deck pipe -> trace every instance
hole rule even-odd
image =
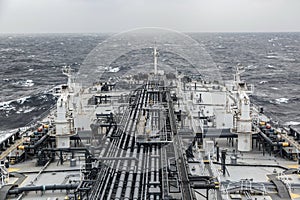
[[[159,164],[159,159],[160,158],[156,157],[156,182],[160,182],[159,179],[159,168],[160,170],[159,166],[160,162]],[[159,151],[156,145],[156,155],[158,155],[158,151]],[[160,199],[160,196],[158,195],[157,194],[156,199]],[[156,185],[156,188],[160,186]]]
[[[110,149],[110,154],[116,157],[117,157],[118,153],[119,153],[120,149],[124,149],[125,147],[125,142],[128,136],[128,134],[122,134],[121,139],[119,140],[115,140],[117,144],[118,145],[113,145],[112,149]],[[112,176],[113,174],[113,178],[112,182],[114,182],[109,186],[111,186],[108,195],[108,199],[111,199],[111,197],[113,190],[114,184],[116,180],[117,174],[119,172],[114,172],[113,169],[110,169],[110,172]],[[130,115],[128,115],[126,121],[126,125],[125,130],[126,130],[129,123],[130,117]],[[117,161],[116,169],[119,169],[120,167],[120,160]],[[106,183],[103,187],[102,185],[103,190],[106,189],[107,185]],[[115,166],[115,162],[111,162],[112,166]],[[103,199],[104,197],[104,193],[103,193],[100,199]],[[107,183],[108,181],[110,179],[107,179]]]
[[[135,190],[133,190],[133,181],[134,173],[137,173],[137,168],[135,168],[136,164],[135,161],[131,161],[130,170],[128,177],[127,184],[126,188],[125,193],[124,199],[128,199],[126,200],[132,199],[132,195],[133,197],[134,195]],[[143,90],[142,93],[142,98],[139,98],[139,103],[135,114],[133,117],[133,124],[131,130],[131,132],[133,132],[132,130],[136,130],[136,127],[138,123],[138,117],[141,113],[142,107],[145,102],[145,90]],[[130,136],[130,140],[129,142],[130,146],[134,146],[134,142],[133,139],[134,135],[133,134],[131,138]],[[137,155],[137,150],[136,146],[133,150],[133,157],[136,157]],[[128,148],[126,156],[129,156],[130,152]],[[144,155],[140,153],[140,156]],[[143,157],[139,157],[142,159],[143,159]],[[136,179],[138,178],[136,177],[135,177]],[[141,161],[140,159],[139,162]],[[140,165],[139,163],[138,165]]]
[[[136,177],[135,188],[134,186],[133,200],[138,200],[139,198],[139,193],[140,183],[141,185],[140,181],[142,175],[143,176],[142,172],[143,156],[144,147],[142,145],[139,152],[139,157],[138,168]]]
[[[77,151],[81,153],[87,153],[85,154],[90,155],[90,151],[85,147],[71,147],[69,148],[45,148],[41,150],[42,152],[47,151],[53,152],[54,151],[72,152]]]
[[[141,179],[140,184],[137,186],[136,184],[136,188],[137,187],[139,187],[140,193],[140,199],[141,199],[145,198],[143,196],[145,188],[146,174],[147,176],[146,170],[146,166],[148,165],[147,161],[148,153],[148,147],[145,147],[143,153],[143,163],[141,167],[141,173],[142,171],[141,176],[142,176]]]
[[[150,160],[151,158],[151,163],[150,170],[151,168],[150,173],[150,182],[154,181],[154,175],[155,171],[154,166],[155,161],[153,156],[154,152],[154,146],[152,146],[151,149],[151,153],[150,158],[151,156]],[[150,194],[150,200],[154,200],[154,195],[152,194]],[[153,184],[152,186],[151,184],[149,189],[152,188],[154,188]]]
[[[140,185],[137,187],[134,188],[133,198],[139,196],[139,189]],[[146,153],[146,164],[144,165],[147,165],[147,161],[150,162],[149,159],[149,154]],[[138,180],[139,167],[138,166],[138,171],[136,180],[136,185],[137,186]],[[149,182],[148,179],[148,177],[144,177],[144,181],[147,183]],[[146,195],[145,196],[146,198],[147,192],[147,187],[142,194]],[[133,119],[135,121],[136,121],[136,117],[132,117],[134,118],[130,120],[132,124]],[[142,166],[142,162],[139,162],[139,166]],[[159,174],[157,174],[157,181],[159,178]],[[111,184],[111,189],[113,188],[114,184]],[[118,149],[117,152],[114,154],[118,154],[119,153]],[[159,199],[159,196],[156,196],[156,199]],[[130,187],[128,187],[126,189],[128,192],[129,188]],[[106,146],[108,143],[108,139],[106,142]],[[157,162],[157,166],[159,166],[159,162]],[[148,148],[147,152],[149,152],[150,149]],[[140,149],[141,153],[143,150],[144,149]],[[146,171],[148,169],[149,171],[149,168],[146,167]],[[128,143],[131,144],[130,139]],[[103,151],[100,153],[104,155]],[[139,155],[143,158],[142,154]],[[129,181],[132,181],[130,180],[132,179],[128,178]],[[127,126],[130,123],[126,123]],[[125,139],[126,142],[129,140]],[[145,174],[148,176],[148,173]],[[130,124],[129,128],[131,126]],[[131,131],[126,131],[129,132]],[[111,148],[110,146],[109,149]],[[134,162],[136,161],[131,161]],[[142,175],[144,174],[139,174]],[[125,193],[126,195],[126,190]],[[128,194],[126,197],[127,198]],[[136,124],[135,122],[134,124]],[[127,130],[126,128],[125,130]],[[116,177],[115,175],[114,177]],[[133,189],[129,189],[131,190]],[[122,183],[122,180],[121,181]],[[118,194],[117,195],[118,197]]]
[[[131,146],[135,145],[133,143],[133,137],[135,136],[130,134],[133,133],[136,128],[137,122],[137,118],[139,111],[138,107],[141,104],[142,98],[137,99],[139,100],[135,100],[139,103],[133,114],[130,119],[129,123],[130,123],[128,132],[129,140],[129,145]],[[121,199],[122,197],[122,193],[124,185],[125,187],[124,181],[125,183],[125,178],[128,168],[128,162],[126,159],[125,162],[124,161],[123,166],[119,182],[116,194],[115,199]],[[132,160],[131,162],[129,174],[127,181],[127,186],[125,190],[124,200],[125,199],[130,199],[131,194],[131,190],[133,179],[133,169],[135,165],[135,161]],[[127,148],[126,152],[125,157],[130,157],[131,148]],[[134,149],[133,155],[136,157],[136,149]]]
[[[68,190],[75,189],[80,185],[78,184],[66,184],[64,185],[49,185],[31,186],[20,187],[18,188],[10,189],[7,194],[10,195],[17,195],[23,193],[21,192],[38,191],[55,190]]]
[[[144,165],[145,174],[142,185],[143,185],[143,190],[141,196],[142,194],[143,199],[147,199],[148,184],[146,184],[150,181],[148,179],[150,162],[149,155],[150,153],[149,148],[150,150],[149,146],[146,150],[145,160]]]
[[[48,139],[49,135],[45,134],[47,135],[42,136],[42,138],[37,141],[34,145],[24,145],[24,148],[27,149],[35,149],[39,146],[47,139]]]
[[[113,176],[112,183],[111,183],[107,198],[108,199],[112,199],[112,196],[111,198],[113,191],[116,180],[118,172],[113,172]],[[120,165],[120,162],[117,162],[116,169],[119,169]],[[102,196],[101,199],[103,198]]]
[[[157,155],[157,146],[153,146],[152,149],[151,167],[151,182],[159,181],[159,172],[158,174],[159,168],[159,163]],[[155,199],[160,196],[157,194],[151,194],[150,198]],[[155,185],[156,186],[152,185],[151,184],[151,188],[156,188],[159,186]]]
[[[117,143],[119,144],[118,148],[113,148],[117,146],[115,145],[112,149],[114,150],[111,150],[111,147],[109,147],[110,152],[115,154],[113,155],[116,157],[117,157],[120,151],[120,149],[124,149],[126,148],[125,144],[127,143],[123,141],[127,141],[130,136],[129,134],[123,134],[121,140],[118,140]],[[110,183],[111,187],[108,194],[108,198],[112,197],[112,193],[116,177],[115,171],[114,173],[112,169],[110,169],[110,176],[112,177],[108,178],[106,182],[109,182],[113,176],[113,182],[111,185]],[[132,131],[127,131],[131,126],[132,121],[130,116],[135,113],[131,113],[131,115],[124,115],[129,117],[126,120],[126,126],[125,128],[126,132],[130,133]],[[102,191],[106,190],[106,186],[109,184],[105,184],[103,187],[103,183],[97,188],[101,188]],[[118,160],[117,165],[117,170],[120,166],[120,160]],[[102,195],[100,199],[103,199],[105,195],[103,192]],[[102,179],[105,177],[107,177],[107,175],[103,176],[102,175]],[[113,160],[112,164],[115,165],[115,163]],[[103,151],[102,150],[102,155],[104,155]],[[108,142],[107,140],[106,145]],[[124,119],[123,117],[122,119]]]
[[[121,199],[122,197],[122,193],[125,180],[126,173],[128,165],[128,161],[126,159],[123,164],[123,166],[121,170],[121,174],[118,186],[116,193],[115,199]],[[129,126],[129,130],[125,132],[129,133],[126,135],[128,136],[126,137],[130,137],[129,132],[130,134],[131,132],[132,123],[133,119],[133,116],[130,117]],[[126,151],[125,157],[129,157],[130,155],[130,150],[128,147]],[[127,142],[123,143],[123,144],[125,148],[126,143]]]
[[[134,172],[136,172],[135,165],[136,167],[136,161],[132,160],[131,159],[130,168],[129,175],[128,177],[126,189],[124,199],[125,199],[129,200],[131,196],[131,188],[132,188]],[[136,157],[137,155],[137,148],[134,148],[134,150],[132,156],[132,157]],[[127,151],[126,158],[128,154],[129,157],[130,155],[130,149],[127,149]],[[133,136],[132,138],[131,136],[129,144],[134,145],[132,140]]]
[[[263,138],[269,145],[274,146],[282,146],[284,142],[273,142],[266,134],[261,131],[259,131],[259,134],[262,138],[263,136]]]
[[[144,191],[142,195],[144,196],[144,199],[149,199],[147,198],[148,190],[154,186],[150,186],[149,188],[149,178],[151,182],[152,181],[154,177],[154,170],[153,166],[154,164],[154,160],[152,156],[154,151],[153,146],[151,146],[147,148],[147,153],[145,165],[145,182],[143,182],[144,186]],[[153,99],[154,102],[157,101],[157,96],[153,96],[155,94],[152,94]],[[151,193],[150,198],[150,199],[154,199],[154,197]],[[150,173],[150,178],[149,175],[149,171]],[[150,99],[151,97],[151,96],[149,97]]]
[[[100,190],[97,191],[105,191],[108,185],[109,179],[110,181],[110,176],[116,176],[117,174],[116,172],[115,174],[113,167],[114,167],[116,162],[118,163],[116,169],[120,168],[119,167],[120,160],[117,161],[113,160],[108,163],[108,165],[113,166],[106,169],[105,172],[104,176],[102,176],[101,183],[99,186]],[[126,137],[127,139],[127,134],[123,134],[125,135],[122,135],[121,140],[115,140],[113,144],[112,143],[109,149],[108,155],[112,155],[113,157],[117,157],[118,151],[123,148],[122,147],[121,145],[124,145],[124,142],[122,142]],[[105,195],[105,193],[103,192],[100,197],[100,199],[103,199]],[[112,184],[111,185],[112,187]]]
[[[213,183],[208,184],[206,183],[194,183],[193,186],[194,189],[216,189],[216,185]]]

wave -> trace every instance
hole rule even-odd
[[[4,102],[0,102],[0,124],[1,130],[7,129],[11,129],[24,126],[37,120],[44,113],[54,106],[56,101],[56,97],[49,93],[39,93],[34,95]]]
[[[259,84],[265,84],[269,82],[265,80],[264,80],[262,81],[260,81]]]
[[[258,67],[255,65],[249,65],[245,68],[250,69],[256,69]]]
[[[289,99],[287,98],[277,98],[279,99],[275,99],[275,102],[278,104],[285,103],[289,103]]]
[[[34,107],[27,109],[22,112],[24,113],[30,113],[31,112],[36,108]]]
[[[17,52],[24,53],[25,51],[21,49],[15,48],[2,48],[1,47],[0,52],[7,52],[5,53],[12,52]]]
[[[265,58],[270,59],[278,59],[279,57],[275,55],[268,55],[266,56],[265,57]]]
[[[299,126],[300,124],[300,122],[294,121],[291,121],[284,123],[284,125],[289,126],[289,125],[294,126]]]
[[[16,105],[17,104],[21,105],[25,103],[27,100],[31,98],[31,96],[25,96],[27,97],[23,97],[18,99],[8,101],[0,102],[0,111],[3,110],[1,111],[5,110],[3,111],[15,110],[16,108],[15,104]]]
[[[286,104],[290,103],[290,99],[282,97],[283,98],[278,98],[274,100],[269,100],[268,103],[275,104]]]
[[[34,86],[34,84],[33,80],[29,79],[25,80],[23,80],[17,81],[11,84],[14,86],[19,87],[30,87]]]
[[[275,69],[277,68],[273,65],[269,64],[268,63],[267,68]]]
[[[276,90],[280,89],[276,87],[271,87],[271,89]]]

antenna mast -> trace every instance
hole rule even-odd
[[[154,47],[154,74],[157,75],[157,61],[158,53],[156,47]]]

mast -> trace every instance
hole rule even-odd
[[[156,47],[154,47],[154,74],[157,75],[157,61],[158,53]]]

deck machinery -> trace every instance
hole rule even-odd
[[[63,154],[70,155],[70,162],[75,160],[77,154],[84,154],[84,163],[80,169],[80,179],[75,184],[67,185],[61,185],[26,187],[15,189],[8,189],[6,194],[18,194],[24,191],[31,191],[48,188],[54,190],[58,188],[68,190],[67,199],[128,199],[186,199],[248,199],[255,194],[257,199],[264,198],[273,199],[267,193],[279,193],[274,199],[281,197],[279,191],[285,191],[285,198],[289,197],[287,187],[295,189],[299,188],[300,184],[286,184],[274,172],[270,179],[272,183],[250,181],[255,174],[249,174],[249,179],[234,181],[229,172],[233,166],[236,173],[242,167],[281,167],[267,164],[263,165],[252,165],[246,162],[238,163],[237,158],[249,159],[244,156],[263,151],[263,157],[266,149],[269,153],[283,156],[291,151],[284,148],[299,148],[292,144],[293,140],[287,133],[298,134],[295,130],[289,131],[285,129],[275,130],[269,123],[269,118],[264,115],[261,110],[251,104],[249,96],[253,91],[253,87],[241,80],[242,67],[238,67],[233,81],[223,83],[214,81],[203,80],[197,75],[191,75],[187,76],[176,71],[172,74],[158,69],[157,64],[157,50],[154,48],[154,70],[142,76],[148,78],[144,79],[125,77],[121,88],[114,82],[100,81],[87,88],[82,87],[74,82],[69,69],[65,69],[64,73],[69,77],[68,84],[57,90],[57,111],[53,127],[47,135],[55,141],[55,149],[43,144],[38,150],[40,157],[45,158],[41,163],[46,164],[45,168],[58,157],[54,153],[60,152],[59,160],[62,166],[64,162]],[[5,166],[1,165],[3,173],[2,183],[7,175]],[[288,154],[288,158],[296,158],[292,154]],[[299,173],[295,170],[287,173]],[[259,154],[254,154],[257,159]]]
[[[81,115],[98,116],[93,122],[92,140],[89,140],[90,145],[98,144],[98,152],[94,166],[98,170],[92,181],[87,175],[85,184],[90,181],[90,186],[88,190],[85,185],[77,189],[76,196],[89,199],[197,199],[196,193],[201,194],[198,190],[214,190],[216,195],[220,196],[219,187],[219,172],[213,169],[211,159],[214,155],[215,143],[214,138],[238,138],[238,151],[250,151],[252,147],[252,118],[250,114],[250,101],[248,95],[253,89],[240,80],[240,70],[237,71],[234,82],[224,85],[217,82],[194,81],[191,77],[175,74],[168,78],[163,71],[157,69],[157,52],[154,48],[154,71],[147,75],[147,80],[131,80],[130,83],[134,83],[135,89],[130,93],[113,89],[102,89],[107,83],[102,83],[94,92],[101,90],[101,96],[90,93],[82,99],[85,94],[81,93],[80,104],[84,104],[83,99],[96,109],[86,109],[93,110],[93,115],[81,111]],[[200,163],[202,170],[201,174],[196,173],[191,163]],[[122,112],[114,99],[122,97],[128,101],[119,101],[122,106]],[[114,123],[107,121],[107,116],[116,116]],[[203,159],[209,160],[204,164]],[[85,125],[85,131],[89,128]]]

